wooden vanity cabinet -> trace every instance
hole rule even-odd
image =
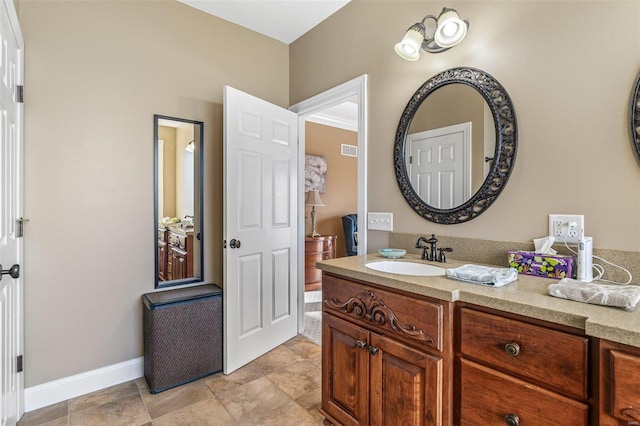
[[[452,349],[450,325],[450,303],[380,288],[369,284],[346,279],[324,273],[323,278],[323,296],[322,395],[321,412],[325,417],[325,424],[346,425],[437,425],[452,424]]]
[[[459,372],[457,422],[462,425],[531,425],[586,426],[590,424],[590,389],[589,384],[590,364],[590,340],[576,330],[575,334],[551,324],[485,309],[479,310],[469,305],[462,304],[457,307],[457,352],[456,367]]]
[[[600,377],[599,390],[599,424],[605,426],[640,425],[640,348],[633,347],[600,339],[599,356]]]
[[[158,243],[159,257],[159,262],[165,262],[159,266],[159,274],[161,269],[163,270],[163,280],[175,280],[193,277],[193,233],[186,234],[177,232],[169,229],[166,235],[166,243],[163,249],[167,253],[163,258],[160,251],[161,243],[160,238]]]

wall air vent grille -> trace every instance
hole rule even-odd
[[[343,144],[341,144],[341,153],[344,157],[345,156],[357,157],[357,146],[353,145]]]

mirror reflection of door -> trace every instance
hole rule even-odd
[[[202,281],[202,247],[201,243],[202,196],[201,159],[202,123],[194,121],[161,116],[155,116],[156,186],[155,190],[156,200],[155,212],[157,241],[156,268],[156,286],[158,287]]]
[[[412,186],[418,195],[430,205],[440,209],[448,209],[460,205],[471,197],[471,179],[472,173],[471,150],[472,146],[471,135],[472,122],[468,122],[407,135],[407,142],[410,154],[407,158],[408,163],[407,168]]]

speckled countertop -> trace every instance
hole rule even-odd
[[[317,267],[323,271],[413,293],[448,301],[461,301],[581,329],[588,335],[634,346],[640,347],[640,306],[630,310],[582,303],[552,297],[547,294],[547,286],[557,282],[557,280],[518,275],[518,280],[503,287],[497,288],[470,284],[450,279],[443,276],[415,276],[394,274],[381,272],[365,267],[366,262],[387,260],[376,254],[339,258],[318,262]],[[408,255],[399,260],[421,262],[447,268],[460,266],[465,263],[451,260],[444,264],[419,260],[419,256]]]

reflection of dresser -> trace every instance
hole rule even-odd
[[[160,281],[166,281],[183,279],[193,277],[193,232],[185,232],[179,229],[173,229],[169,228],[165,229],[160,228],[158,235],[158,275]]]
[[[316,262],[322,260],[335,258],[336,254],[336,236],[322,236],[318,237],[305,237],[305,291],[316,290],[322,288],[322,272],[315,267]]]

